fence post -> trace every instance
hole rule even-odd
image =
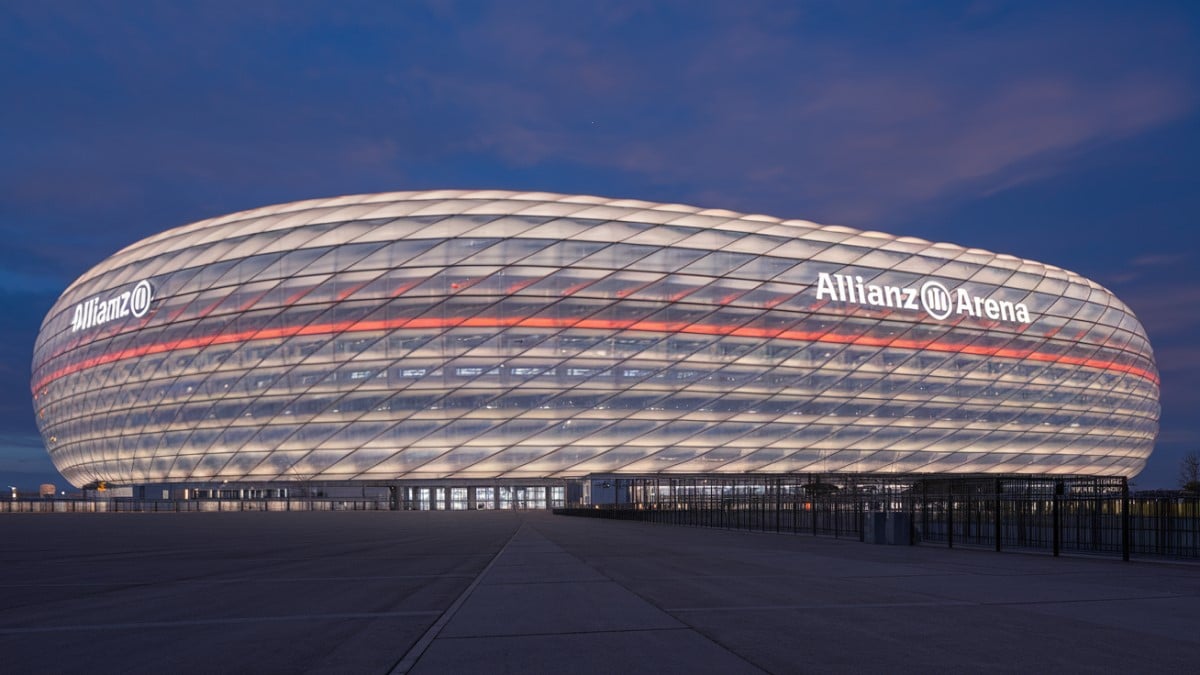
[[[947,548],[953,548],[953,536],[954,526],[953,517],[954,511],[953,488],[953,482],[947,482],[946,514],[947,532]]]
[[[913,545],[918,543],[916,535],[917,529],[915,515],[915,500],[913,490],[909,489],[907,497],[908,525],[908,538],[907,545]]]
[[[973,486],[967,485],[964,491],[964,540],[969,544],[974,543],[978,543],[978,526],[973,541],[972,530],[972,524],[975,520],[977,526],[977,519],[973,517],[974,513],[972,508],[971,497]]]
[[[809,474],[809,501],[811,505],[811,532],[812,536],[816,537],[818,532],[817,521],[817,492],[813,482],[812,474]]]
[[[922,488],[921,507],[921,530],[925,538],[931,538],[929,521],[928,479],[921,479]]]
[[[1129,493],[1128,479],[1122,476],[1121,525],[1122,557],[1123,561],[1130,561],[1130,552],[1131,534],[1130,530],[1131,518],[1130,510],[1131,504]]]
[[[855,525],[857,528],[860,542],[865,542],[865,511],[863,507],[863,495],[859,492],[859,488],[856,484],[855,491]]]
[[[1052,508],[1051,512],[1052,522],[1052,544],[1053,556],[1058,557],[1060,554],[1060,539],[1061,537],[1059,512],[1060,494],[1063,488],[1062,481],[1055,481],[1052,497]]]
[[[1002,484],[1001,479],[996,478],[994,482],[994,546],[996,552],[1001,552],[1002,524],[1001,520],[1002,506],[1001,494],[1002,488]]]
[[[775,532],[778,533],[781,531],[782,493],[782,478],[775,478]]]

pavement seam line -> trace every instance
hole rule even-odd
[[[800,604],[722,606],[706,606],[662,608],[666,612],[670,613],[679,612],[721,612],[754,611],[805,610],[875,609],[888,608],[974,606],[985,604],[972,601],[949,601],[880,603],[859,603],[855,604],[843,603],[822,603]]]
[[[601,584],[616,583],[609,579],[591,579],[575,580],[571,579],[547,581],[519,581],[497,582],[493,585],[500,586],[544,586],[548,585],[579,584]]]
[[[131,622],[100,624],[81,624],[50,626],[16,627],[0,627],[0,635],[95,630],[114,630],[166,628],[191,626],[255,623],[260,622],[345,620],[437,615],[436,611],[413,610],[413,611],[344,613],[237,617],[149,622]]]
[[[708,634],[698,629],[695,625],[668,611],[657,603],[622,583],[570,550],[556,542],[535,526],[530,526],[532,530],[563,552],[583,565],[591,569],[601,576],[682,625],[685,629],[690,631],[701,639],[706,641],[760,672],[770,672],[765,668],[758,665],[739,652],[720,642]],[[626,524],[632,521],[621,521]]]
[[[387,675],[405,675],[413,669],[424,653],[469,597],[496,563],[508,549],[512,542],[525,527],[523,521],[501,548],[460,595],[427,630],[422,636],[389,671]]]
[[[449,636],[440,639],[448,641],[504,638],[505,639],[533,637],[539,638],[544,637],[608,634],[639,633],[680,631],[687,632],[695,632],[692,628],[686,625],[681,625],[674,627],[592,630],[580,630],[557,632],[527,633],[509,633],[483,634],[456,636]]]
[[[982,601],[977,604],[992,606],[1030,606],[1060,604],[1077,604],[1107,602],[1122,602],[1148,600],[1181,599],[1190,599],[1196,597],[1195,595],[1176,594],[1165,594],[1161,595],[1142,595],[1096,598],[1070,598],[1054,600],[1002,601]]]
[[[63,588],[86,587],[143,587],[182,584],[292,583],[327,582],[350,582],[380,580],[413,580],[455,578],[474,578],[469,574],[447,574],[443,575],[397,575],[334,577],[254,578],[204,579],[165,580],[160,582],[130,581],[122,582],[64,582],[17,584],[8,583],[0,584],[0,588]]]

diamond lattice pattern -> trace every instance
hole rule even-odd
[[[1127,307],[1098,285],[1065,270],[1005,255],[848,228],[671,205],[545,194],[443,191],[356,196],[263,208],[169,230],[116,253],[75,282],[47,315],[35,349],[33,389],[40,428],[55,465],[75,485],[103,479],[117,484],[225,480],[565,477],[591,473],[978,472],[1134,475],[1152,450],[1159,412],[1157,371],[1143,329]],[[821,273],[870,285],[917,288],[931,279],[982,298],[1026,305],[1032,318],[1027,324],[956,313],[939,322],[924,311],[818,297]],[[154,288],[150,311],[71,330],[77,304],[122,293],[144,279]]]

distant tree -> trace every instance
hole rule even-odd
[[[1183,490],[1194,493],[1200,493],[1200,454],[1196,451],[1191,451],[1182,458],[1180,465],[1180,485]]]

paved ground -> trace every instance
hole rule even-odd
[[[924,548],[870,546],[854,542],[525,514],[475,513],[8,514],[0,518],[0,672],[73,671],[438,673],[505,672],[623,673],[1088,671],[1193,672],[1200,647],[1200,567]]]

